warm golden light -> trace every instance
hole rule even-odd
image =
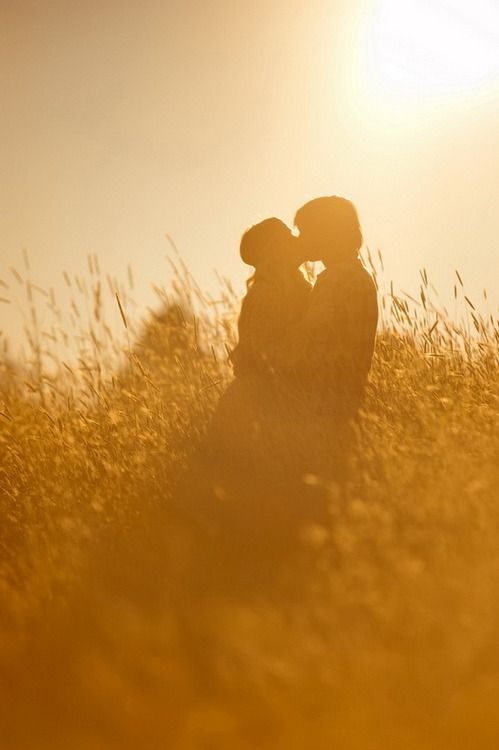
[[[369,81],[370,95],[408,103],[418,100],[469,93],[473,89],[481,91],[499,77],[499,4],[494,0],[480,0],[471,4],[466,0],[380,0],[374,4],[369,20],[365,50],[366,73]]]
[[[499,0],[0,0],[0,164],[0,750],[471,750],[499,750],[499,141]]]

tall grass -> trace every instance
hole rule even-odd
[[[8,300],[12,285],[26,294],[26,334],[29,344],[23,360],[13,362],[5,350],[0,367],[0,489],[3,509],[0,531],[0,727],[1,748],[331,748],[495,748],[499,739],[499,604],[499,321],[468,298],[458,272],[454,291],[459,317],[441,307],[424,270],[418,298],[392,290],[368,258],[379,285],[382,318],[368,395],[357,432],[351,477],[345,489],[307,476],[302,498],[317,487],[327,495],[331,520],[319,526],[311,516],[292,540],[285,538],[274,550],[254,544],[259,525],[226,539],[197,536],[177,520],[174,489],[201,439],[220,395],[231,379],[226,352],[233,346],[239,299],[228,281],[221,279],[218,299],[201,291],[178,257],[172,264],[170,286],[156,289],[160,310],[137,322],[131,271],[126,285],[102,276],[96,257],[90,257],[87,278],[65,278],[73,299],[64,311],[51,291],[38,289],[26,270],[3,282],[2,295]]]

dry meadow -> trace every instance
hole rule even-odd
[[[85,278],[65,277],[71,302],[63,310],[50,290],[40,290],[23,270],[3,281],[2,297],[24,294],[28,345],[23,357],[14,361],[6,348],[0,359],[0,743],[1,750],[160,750],[266,750],[384,750],[498,748],[499,729],[499,320],[485,311],[487,302],[468,299],[459,274],[455,273],[455,311],[444,310],[423,270],[419,294],[411,297],[379,281],[382,317],[369,391],[357,431],[350,478],[345,488],[304,477],[303,504],[313,491],[327,498],[328,520],[320,523],[304,510],[302,526],[289,535],[248,511],[244,527],[206,535],[180,521],[176,487],[183,482],[217,401],[231,377],[226,355],[233,343],[239,299],[228,281],[221,279],[217,299],[202,292],[177,257],[166,289],[157,287],[158,309],[144,318],[133,305],[133,274],[124,285],[104,276],[92,256]]]

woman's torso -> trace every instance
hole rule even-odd
[[[271,361],[272,347],[288,329],[302,318],[308,307],[312,287],[300,272],[296,272],[269,279],[265,277],[255,279],[243,301],[238,323],[239,341],[232,354],[235,376],[261,376],[272,372]]]

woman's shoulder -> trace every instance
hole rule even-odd
[[[298,270],[293,276],[294,283],[302,288],[311,290],[313,288],[313,284],[301,270]]]
[[[260,311],[264,308],[271,308],[274,306],[282,307],[286,300],[292,301],[294,299],[302,300],[307,299],[314,289],[306,278],[300,273],[295,275],[279,276],[271,280],[266,278],[255,280],[250,287],[243,301],[243,306],[248,311],[258,308]]]
[[[262,279],[254,282],[250,287],[242,302],[241,308],[240,319],[248,322],[256,317],[258,318],[272,313],[279,297],[281,296],[275,285],[266,280]]]
[[[281,283],[283,290],[300,294],[308,294],[313,290],[313,286],[304,275],[299,271],[294,274],[282,278]]]
[[[271,296],[275,291],[273,285],[266,279],[258,279],[253,281],[249,287],[243,300],[243,304],[248,304],[250,305],[257,301],[259,301],[263,298]]]

